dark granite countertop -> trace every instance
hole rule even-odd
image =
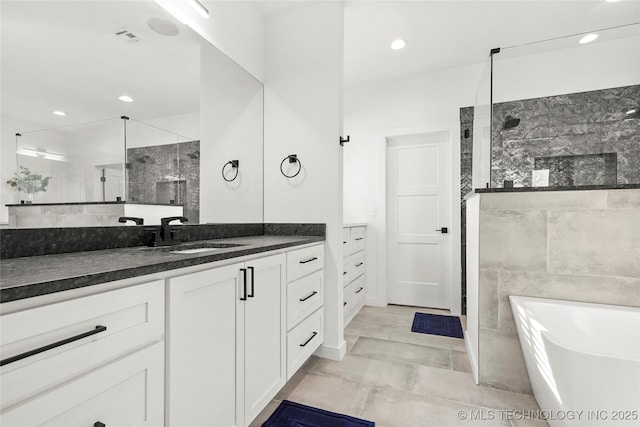
[[[573,191],[596,190],[606,190],[629,189],[640,189],[640,184],[613,184],[611,185],[594,185],[572,186],[539,187],[525,187],[503,188],[479,188],[475,189],[466,195],[465,199],[477,193],[483,194],[484,193],[502,193],[525,192],[539,192],[562,191]]]
[[[324,241],[324,236],[305,236],[262,235],[254,236],[209,240],[213,243],[239,245],[239,246],[218,249],[214,251],[191,254],[179,254],[171,253],[172,247],[154,248],[144,246],[68,253],[6,259],[0,261],[0,303],[6,302],[119,280],[238,257],[305,244]],[[188,242],[194,244],[205,242]]]

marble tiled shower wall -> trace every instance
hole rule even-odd
[[[460,195],[461,211],[461,291],[462,305],[461,303],[462,314],[466,314],[466,204],[465,197],[472,189],[472,165],[473,143],[473,127],[474,107],[466,107],[460,109],[460,126],[461,162],[460,166],[461,174],[461,191]]]
[[[564,156],[564,163],[554,162],[560,169],[550,169],[550,185],[563,185],[620,184],[640,183],[640,120],[637,115],[626,115],[627,111],[640,105],[640,85],[530,99],[494,104],[493,111],[491,182],[494,188],[503,187],[504,180],[513,180],[515,186],[531,187],[532,175],[537,158],[539,163],[544,159],[552,163],[555,156]],[[521,119],[519,125],[510,129],[502,129],[507,116]],[[614,164],[610,160],[613,154],[617,156]],[[568,169],[572,169],[576,172],[571,176]],[[573,160],[569,156],[576,156]]]
[[[193,223],[199,223],[200,177],[200,141],[191,141],[182,143],[131,148],[127,149],[128,169],[128,201],[134,203],[157,203],[166,204],[173,203],[184,206],[184,215]]]

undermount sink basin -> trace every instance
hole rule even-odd
[[[167,252],[178,254],[192,254],[215,251],[222,249],[234,248],[243,245],[235,244],[218,243],[208,242],[193,242],[191,243],[185,243],[173,245],[145,248],[145,250],[150,250],[154,251]]]

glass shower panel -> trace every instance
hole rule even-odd
[[[640,184],[640,23],[594,32],[598,37],[590,43],[580,43],[581,39],[591,33],[575,35],[503,49],[494,57],[492,126],[491,187],[502,187],[512,182],[514,187],[537,187],[554,186],[567,187],[591,185]]]
[[[184,214],[192,223],[197,223],[199,219],[200,155],[200,144],[199,140],[175,133],[150,124],[135,120],[128,120],[127,125],[126,154],[127,160],[127,200],[131,203],[141,204],[174,205],[183,206]]]
[[[124,130],[122,120],[114,118],[76,125],[42,130],[21,132],[16,138],[17,173],[13,179],[20,203],[67,203],[113,201],[124,198]]]
[[[491,133],[491,65],[491,59],[489,59],[485,65],[482,76],[478,85],[473,113],[473,148],[471,157],[472,159],[472,188],[485,188],[490,181]],[[462,153],[462,170],[468,170],[464,163],[470,161],[466,159],[469,153]]]

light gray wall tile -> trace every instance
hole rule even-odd
[[[575,301],[640,307],[640,278],[634,278],[576,275],[563,275],[540,273],[500,271],[498,275],[499,291],[498,325],[499,329],[514,331],[516,330],[508,297],[514,295]]]
[[[548,232],[548,242],[549,272],[556,273],[586,274],[635,277],[640,277],[640,210],[610,210],[606,211],[549,211]]]
[[[606,209],[607,192],[601,191],[559,191],[541,192],[533,193],[529,192],[521,193],[490,193],[484,194],[480,201],[481,205],[481,210],[530,210],[553,209],[557,210],[572,209]]]
[[[494,270],[480,270],[479,275],[479,324],[481,328],[485,328],[498,329],[498,324],[499,295],[498,288],[498,272]]]
[[[124,211],[124,204],[85,204],[87,205],[82,205],[84,214],[109,215],[117,215],[121,216]]]
[[[479,337],[479,380],[481,385],[518,393],[533,394],[517,334],[510,331],[504,331],[480,328]]]
[[[547,211],[538,211],[494,210],[494,211],[480,211],[480,253],[479,257],[481,269],[495,269],[545,271],[547,266]]]
[[[636,209],[640,210],[640,189],[622,189],[618,190],[612,190],[606,191],[607,203],[607,209]]]
[[[42,207],[42,215],[62,215],[79,214],[83,214],[83,205],[47,205]]]

